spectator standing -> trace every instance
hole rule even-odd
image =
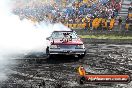
[[[110,22],[111,18],[110,16],[107,20],[107,29],[110,29]]]
[[[121,15],[118,20],[119,30],[121,30],[122,24],[122,20]]]
[[[125,27],[128,32],[129,26],[129,18],[127,16]]]
[[[90,30],[93,30],[92,23],[92,19],[90,19]]]
[[[89,26],[89,22],[86,20],[85,19],[86,27],[85,25],[85,30],[87,30]]]

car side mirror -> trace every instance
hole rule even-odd
[[[50,40],[50,37],[47,37],[46,40]]]

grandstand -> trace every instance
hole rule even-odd
[[[123,0],[121,4],[122,4],[122,7],[119,13],[119,16],[126,17],[127,17],[128,13],[129,6],[131,2],[131,0]]]
[[[130,5],[132,1],[131,0],[51,0],[50,2],[52,1],[52,3],[49,3],[49,1],[47,0],[41,0],[36,3],[36,1],[33,1],[31,2],[23,8],[18,8],[13,12],[16,14],[18,14],[23,17],[30,19],[34,19],[38,21],[43,21],[45,18],[48,19],[53,23],[60,22],[69,27],[72,29],[76,29],[95,30],[108,30],[119,31],[118,22],[119,24],[119,17],[121,16],[122,23],[122,27],[121,28],[125,29],[126,23],[128,27],[128,29],[131,29],[131,19],[132,15],[130,10],[128,11]],[[46,1],[47,1],[48,4],[45,4]],[[41,3],[40,1],[45,1]]]
[[[84,29],[86,28],[84,27],[89,27],[90,29],[90,21],[89,19],[93,20],[92,21],[92,25],[93,29],[99,29],[99,28],[101,25],[103,29],[112,29],[110,30],[115,29],[113,30],[118,31],[119,29],[117,25],[118,25],[118,20],[120,16],[123,20],[122,25],[126,24],[125,21],[127,16],[131,17],[131,13],[129,13],[128,9],[131,2],[130,0],[75,0],[72,5],[71,8],[68,8],[65,13],[70,20],[72,20],[72,22],[65,22],[65,26],[66,25],[71,28],[76,29],[74,28],[78,29],[81,28],[79,29]],[[74,21],[75,18],[79,19],[79,21]],[[130,22],[129,22],[130,24],[132,23]],[[88,23],[88,26],[87,25],[87,24]],[[87,22],[86,21],[87,21],[89,22]]]

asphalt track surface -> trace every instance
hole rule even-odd
[[[51,59],[47,60],[46,58],[47,58],[45,54],[43,53],[32,53],[21,56],[14,57],[11,61],[15,62],[15,64],[7,65],[8,69],[3,69],[6,74],[7,72],[7,76],[8,76],[6,80],[0,82],[0,88],[132,88],[132,82],[131,82],[127,84],[113,83],[109,84],[103,83],[98,83],[79,85],[77,82],[77,75],[76,68],[80,65],[87,66],[89,70],[88,71],[88,72],[96,74],[132,74],[132,45],[130,44],[99,44],[95,43],[97,44],[85,44],[85,45],[87,49],[87,55],[82,59],[77,60],[77,57],[69,56],[57,56]]]

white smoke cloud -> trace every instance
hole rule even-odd
[[[8,59],[3,56],[5,56],[16,53],[17,54],[26,52],[34,50],[37,51],[44,51],[46,46],[46,37],[47,37],[53,32],[51,31],[58,30],[70,30],[61,24],[60,23],[53,25],[49,23],[43,22],[39,23],[35,25],[30,21],[26,19],[25,19],[21,21],[18,16],[11,13],[9,5],[11,0],[0,0],[0,67],[4,65],[1,63],[5,63],[7,60]],[[2,79],[3,75],[3,73],[0,73],[0,80]],[[3,66],[0,70],[0,71],[4,68]],[[7,62],[6,65],[8,64]]]
[[[1,8],[0,9],[0,15],[1,13],[0,20],[0,39],[1,43],[0,44],[0,48],[2,51],[2,52],[6,50],[10,52],[10,50],[13,51],[11,50],[15,51],[16,50],[18,52],[17,50],[30,50],[38,48],[40,48],[44,47],[45,43],[45,39],[50,35],[52,31],[57,30],[69,30],[68,28],[59,23],[54,25],[50,24],[51,23],[42,22],[38,24],[35,25],[30,21],[26,19],[25,19],[21,21],[18,16],[15,15],[11,13],[7,6],[8,6],[7,1],[8,0],[1,0],[0,3]],[[9,1],[8,2],[9,4]]]

